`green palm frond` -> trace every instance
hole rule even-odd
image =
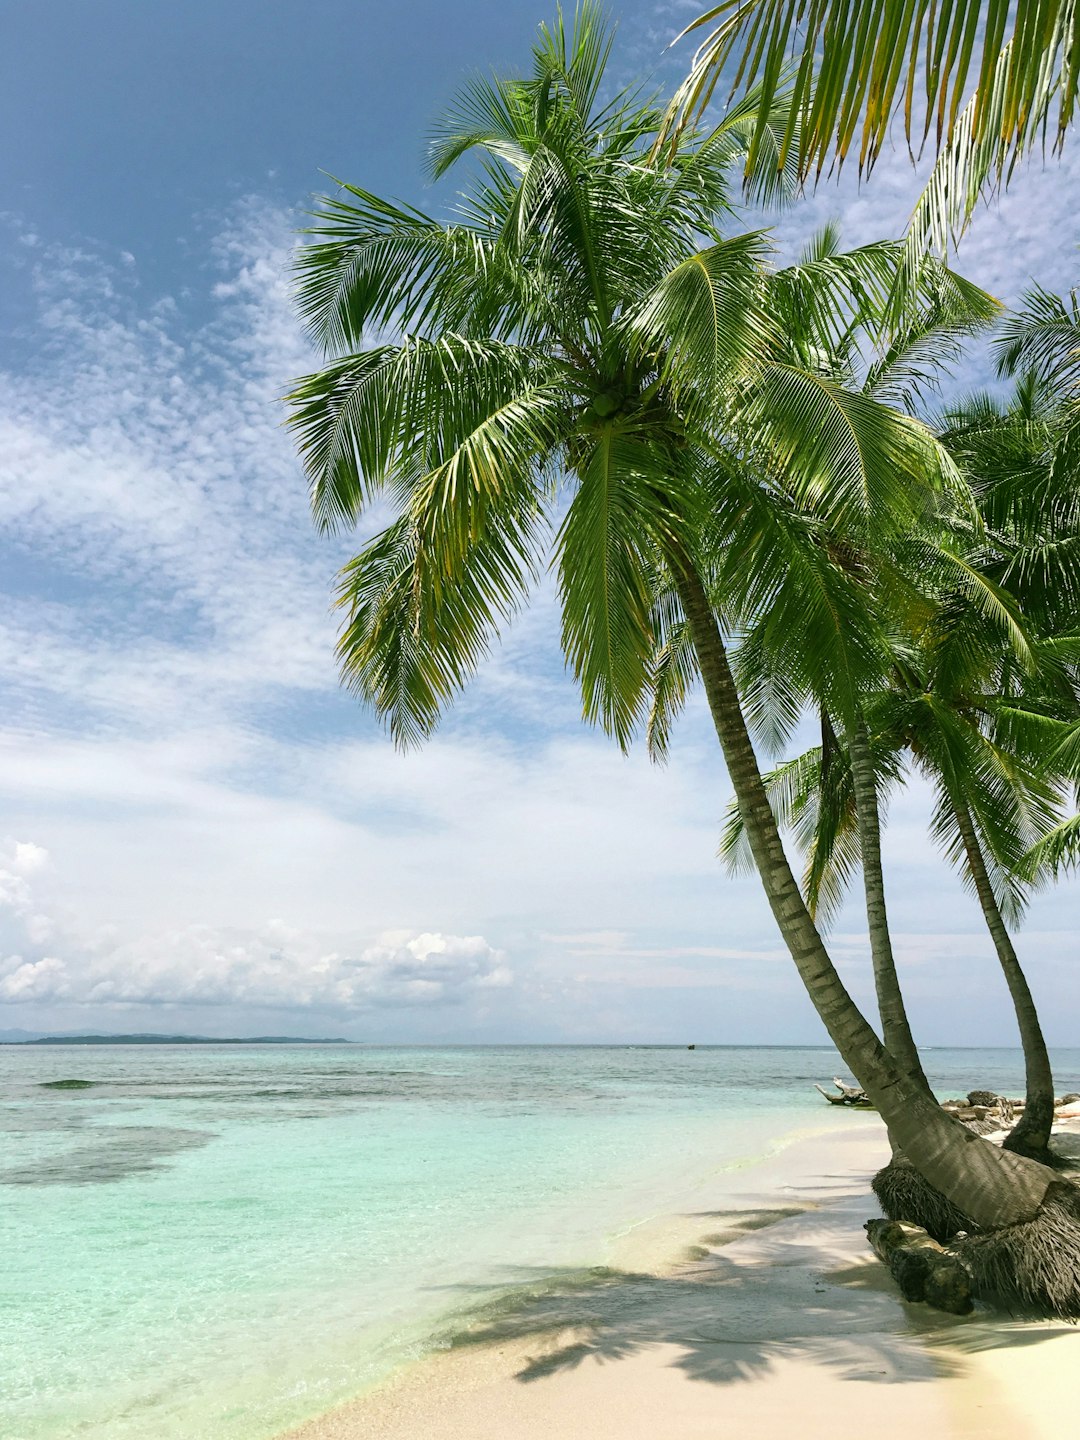
[[[527,168],[530,152],[527,139],[532,131],[533,102],[527,86],[519,81],[508,81],[478,76],[464,82],[455,100],[442,114],[429,135],[428,158],[432,179],[438,179],[470,151],[480,150],[521,174]]]
[[[298,248],[295,263],[297,305],[315,343],[328,351],[357,350],[386,329],[421,330],[428,326],[461,328],[492,282],[495,258],[485,235],[460,226],[445,227],[414,208],[388,202],[355,186],[340,183],[339,194],[322,198],[315,218],[320,222],[303,232],[313,239]]]
[[[1080,391],[1080,297],[1075,290],[1066,299],[1034,285],[1024,295],[1021,307],[1004,318],[996,348],[1000,375],[1013,375],[1023,371],[1032,372],[1055,391]]]
[[[1022,756],[1031,765],[1045,764],[1051,772],[1064,776],[1080,775],[1080,724],[1075,720],[1041,712],[1014,703],[998,702],[989,706],[995,740],[1003,744],[1009,752]]]
[[[789,746],[807,705],[808,691],[804,666],[798,666],[799,674],[794,673],[788,662],[800,643],[786,626],[781,607],[769,604],[764,617],[740,640],[733,663],[747,725],[757,744],[770,756],[782,755]],[[821,660],[823,670],[831,659],[830,648],[815,651],[815,661]],[[774,646],[777,632],[781,635],[781,646]],[[816,631],[819,627],[812,622],[810,629]],[[752,558],[750,564],[756,567],[758,562]],[[775,626],[766,622],[775,618]]]
[[[453,584],[446,584],[432,565],[413,517],[407,513],[378,534],[342,571],[336,602],[347,617],[337,646],[343,678],[350,691],[388,723],[393,739],[402,746],[417,744],[434,732],[442,713],[485,657],[502,621],[509,617],[525,594],[535,539],[536,512],[521,501],[504,509],[500,525],[485,532],[457,568]]]
[[[928,570],[936,571],[944,584],[954,589],[1002,638],[1021,667],[1029,668],[1033,665],[1031,632],[1022,610],[1015,597],[990,578],[973,560],[946,543],[920,542],[912,548],[921,555]],[[957,654],[965,644],[980,644],[980,637],[955,627],[952,632]],[[941,665],[941,650],[937,661]]]
[[[482,495],[499,486],[501,471],[543,462],[556,443],[562,401],[558,367],[534,351],[493,340],[481,341],[446,333],[435,341],[413,336],[400,345],[347,356],[299,382],[289,398],[294,408],[291,418],[309,477],[315,519],[324,529],[355,522],[374,495],[389,484],[408,494],[425,476],[440,489],[444,506],[471,492]]]
[[[781,830],[791,830],[809,817],[811,835],[821,792],[822,754],[821,748],[814,748],[779,764],[763,776],[770,806]],[[734,800],[728,804],[717,852],[733,875],[750,873],[754,865],[742,817]]]
[[[943,148],[939,142],[939,153],[909,219],[906,234],[906,259],[913,269],[928,251],[945,258],[957,246],[981,199],[988,198],[1040,135],[1042,127],[1039,107],[1027,112],[1026,121],[1010,139],[1002,126],[1014,51],[1012,41],[1000,51],[989,83],[979,87],[956,117]]]
[[[929,396],[938,392],[949,371],[959,363],[969,339],[998,321],[1002,308],[992,296],[933,258],[925,257],[913,275],[900,266],[885,324],[879,333],[879,348],[867,371],[865,390],[879,400],[914,415],[923,409]]]
[[[1061,822],[1034,845],[1026,857],[1027,872],[1034,881],[1049,876],[1056,879],[1062,872],[1075,869],[1080,863],[1080,814]]]
[[[585,718],[600,722],[624,749],[645,712],[656,636],[652,624],[651,548],[681,534],[683,526],[670,459],[614,422],[605,422],[584,440],[574,465],[579,482],[555,541],[563,614],[563,647],[582,692]]]
[[[888,527],[926,513],[932,496],[945,489],[961,488],[953,462],[925,427],[864,395],[798,367],[774,362],[767,365],[746,405],[745,424],[771,452],[797,498],[841,531],[858,532],[863,526]]]
[[[776,334],[765,307],[762,264],[769,248],[763,233],[753,232],[725,240],[689,255],[663,277],[630,320],[631,331],[642,353],[664,355],[662,375],[679,390],[701,390],[707,403],[714,405],[719,394],[730,391],[737,378],[759,364],[762,356],[776,344]]]
[[[929,692],[917,698],[917,751],[921,766],[936,780],[937,797],[931,832],[972,889],[975,884],[956,814],[961,806],[971,815],[999,908],[1008,923],[1019,923],[1027,903],[1025,857],[1035,838],[1056,819],[1057,795],[1054,783],[1019,753],[986,734],[954,705]],[[1008,726],[999,725],[999,738],[1008,740]]]
[[[909,148],[919,148],[933,132],[937,148],[959,145],[965,101],[974,88],[975,96],[968,119],[969,147],[990,146],[998,175],[1042,138],[1049,125],[1060,147],[1075,110],[1080,63],[1075,0],[962,0],[938,6],[931,0],[722,0],[694,20],[683,33],[708,32],[668,113],[672,132],[701,114],[724,77],[732,93],[757,84],[766,109],[780,88],[789,88],[788,117],[781,161],[795,149],[801,174],[820,173],[831,158],[841,166],[857,145],[860,174],[871,171],[886,142],[893,114],[900,108]],[[752,164],[760,140],[756,134],[747,157]]]
[[[705,143],[710,151],[715,148],[723,155],[725,166],[743,168],[743,192],[745,201],[774,210],[780,209],[797,198],[802,188],[797,162],[798,146],[785,145],[789,96],[783,88],[776,92],[770,109],[763,110],[763,96],[760,87],[752,87],[738,100],[730,106]],[[748,162],[752,146],[753,160]]]
[[[674,723],[684,707],[697,675],[697,660],[688,624],[679,609],[672,589],[657,584],[654,588],[654,601],[651,627],[656,648],[652,660],[649,680],[650,702],[646,720],[645,737],[650,758],[656,763],[666,763]]]
[[[804,861],[802,888],[810,911],[819,925],[826,928],[835,920],[861,863],[861,847],[850,770],[845,751],[825,724],[830,743],[812,749],[777,766],[763,777],[771,807],[780,827],[791,832]],[[727,809],[718,852],[732,874],[747,873],[753,864],[739,807],[732,802]],[[895,760],[879,750],[876,756],[882,797],[899,776]]]
[[[895,242],[876,242],[845,252],[838,249],[838,229],[828,225],[813,238],[796,263],[777,271],[771,278],[770,291],[790,347],[790,357],[800,364],[820,369],[824,355],[844,362],[852,359],[859,330],[877,331],[889,312],[895,291],[899,250]]]
[[[313,515],[318,526],[323,530],[354,522],[386,483],[396,454],[401,420],[401,392],[392,383],[400,352],[397,347],[388,346],[333,361],[322,370],[298,380],[287,398],[293,410],[289,418],[309,480]]]

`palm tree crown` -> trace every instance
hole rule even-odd
[[[590,718],[602,721],[624,744],[644,712],[654,651],[657,575],[673,552],[696,555],[702,524],[744,524],[760,550],[760,515],[782,483],[791,504],[842,527],[884,523],[919,506],[948,471],[948,461],[922,427],[812,363],[811,318],[831,328],[856,305],[885,311],[900,257],[896,245],[869,246],[846,257],[826,252],[775,278],[767,271],[768,238],[760,232],[727,234],[731,165],[744,151],[755,107],[738,110],[705,139],[686,132],[668,164],[651,158],[663,112],[631,95],[599,99],[610,38],[588,5],[569,36],[561,25],[541,30],[529,79],[474,81],[435,134],[431,154],[435,175],[472,154],[475,172],[455,219],[445,224],[351,186],[325,202],[299,262],[299,304],[330,360],[290,396],[319,524],[353,524],[378,495],[389,495],[397,516],[343,572],[340,599],[348,617],[340,652],[347,679],[406,743],[427,735],[553,549],[563,602],[564,642]],[[968,304],[962,283],[941,270],[932,281],[946,304]],[[752,451],[771,457],[751,478],[745,462]],[[805,343],[790,340],[797,310]]]

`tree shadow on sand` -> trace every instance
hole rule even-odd
[[[869,1253],[855,1264],[837,1248],[861,1222],[864,1200],[840,1215],[834,1207],[823,1213],[778,1211],[701,1216],[716,1231],[669,1275],[610,1270],[515,1271],[499,1298],[460,1312],[449,1343],[454,1346],[510,1345],[521,1355],[515,1378],[529,1384],[591,1362],[615,1363],[653,1346],[675,1347],[672,1363],[692,1380],[721,1386],[763,1378],[779,1362],[795,1360],[827,1367],[841,1379],[889,1384],[931,1380],[964,1372],[963,1353],[1043,1341],[1071,1327],[1004,1320],[984,1313],[960,1319],[901,1301],[884,1267]],[[778,1223],[794,1213],[803,1215],[795,1227]]]

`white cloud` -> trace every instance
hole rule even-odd
[[[17,551],[32,557],[51,599],[42,612],[36,591],[15,598],[0,628],[0,663],[21,697],[57,697],[80,708],[91,723],[159,728],[163,720],[198,707],[202,717],[248,711],[274,692],[330,690],[334,683],[329,592],[341,548],[315,539],[307,516],[305,490],[276,402],[290,378],[307,367],[310,358],[288,305],[289,216],[250,204],[218,238],[217,263],[230,268],[224,298],[210,322],[190,327],[171,302],[135,307],[120,272],[79,251],[54,246],[43,252],[34,272],[40,323],[49,350],[44,372],[0,375],[0,527]]]
[[[272,919],[253,930],[199,924],[124,938],[107,926],[88,933],[64,914],[42,915],[30,881],[12,872],[35,873],[44,850],[29,841],[9,846],[0,874],[0,911],[7,911],[6,938],[19,947],[0,961],[0,1000],[13,1004],[60,1001],[98,1007],[209,1005],[318,1010],[343,1015],[383,1007],[441,1006],[459,1003],[475,992],[509,987],[514,977],[504,954],[478,935],[389,932],[349,949],[333,949],[306,932]],[[49,953],[31,953],[47,942]]]
[[[43,867],[48,861],[48,852],[42,847],[30,842],[15,842],[13,847],[12,866],[20,874],[32,874]]]

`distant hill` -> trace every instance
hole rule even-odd
[[[302,1045],[355,1044],[343,1037],[318,1038],[289,1036],[228,1037],[153,1034],[64,1034],[42,1035],[31,1038],[4,1038],[8,1036],[18,1036],[20,1032],[0,1032],[0,1044],[31,1045],[35,1046],[54,1045],[279,1045],[287,1044]]]

